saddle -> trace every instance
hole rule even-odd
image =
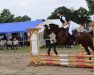
[[[77,30],[72,31],[73,33],[73,35],[70,35],[68,31],[69,31],[69,28],[60,28],[61,30],[61,32],[65,32],[67,37],[70,44],[75,45],[73,44],[78,44],[77,39],[76,41],[77,37],[81,36],[80,35],[80,31],[79,33]]]
[[[78,30],[71,31],[73,32],[73,35],[70,35],[68,31],[70,29],[68,28],[67,27],[66,34],[69,39],[70,42],[71,40],[71,44],[75,45],[78,44],[77,39],[78,36],[80,36],[80,33],[76,31]]]

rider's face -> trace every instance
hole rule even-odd
[[[62,15],[59,13],[57,13],[57,16],[60,17]]]

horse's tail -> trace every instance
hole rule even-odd
[[[92,29],[89,33],[92,37],[93,39],[93,31]]]

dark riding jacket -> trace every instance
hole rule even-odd
[[[68,23],[70,20],[68,17],[64,16],[60,16],[60,21],[63,23],[65,23],[63,19],[62,18],[62,17],[66,17],[65,18]]]

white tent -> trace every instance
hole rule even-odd
[[[56,24],[60,27],[62,27],[62,24],[59,19],[53,19],[51,20],[47,20],[36,26],[36,28],[42,28],[38,31],[41,32],[45,31],[44,30],[44,26],[42,26],[46,24],[47,25],[52,24],[50,23]]]
[[[45,40],[43,39],[44,27],[43,25],[47,24],[46,25],[52,24],[50,23],[56,24],[60,27],[62,27],[62,24],[59,19],[54,19],[52,20],[47,20],[36,26],[36,28],[41,28],[39,31],[39,38],[38,36],[39,40],[39,47],[43,46],[44,44],[45,46]]]

